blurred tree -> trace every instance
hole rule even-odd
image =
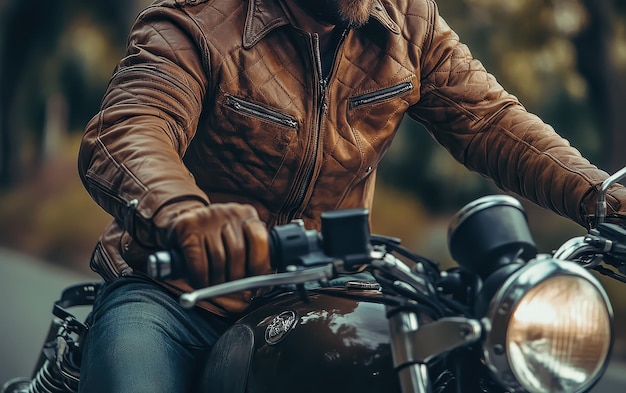
[[[626,133],[622,131],[626,124],[626,112],[623,107],[626,102],[626,80],[624,76],[624,72],[620,73],[614,53],[620,43],[616,41],[616,23],[619,19],[612,1],[608,0],[582,0],[586,13],[585,24],[573,38],[577,54],[577,65],[580,72],[586,80],[589,90],[588,101],[598,127],[599,134],[604,142],[604,147],[607,152],[600,164],[612,172],[625,165],[623,149],[626,144]],[[623,4],[621,8],[622,14],[624,10]]]
[[[16,104],[16,97],[20,85],[26,83],[24,71],[34,59],[30,55],[32,51],[39,52],[44,51],[50,44],[51,35],[38,31],[40,26],[46,25],[50,29],[59,30],[59,17],[55,14],[58,9],[54,2],[40,1],[29,2],[11,1],[3,7],[1,40],[0,73],[0,130],[0,184],[12,183],[19,175],[19,147],[24,136],[13,128],[15,118],[14,114],[20,109]]]
[[[45,137],[46,121],[62,127],[81,130],[86,122],[96,111],[108,79],[122,51],[130,24],[139,8],[148,4],[148,0],[117,0],[99,1],[60,0],[56,1],[36,0],[27,1],[7,0],[0,5],[0,189],[13,184],[27,175],[29,170],[36,166],[43,155]],[[67,115],[60,111],[67,110]]]

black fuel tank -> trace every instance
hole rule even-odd
[[[376,291],[351,291],[341,288],[327,288],[308,293],[306,301],[294,293],[286,293],[278,296],[269,303],[255,310],[240,320],[215,348],[224,372],[213,368],[213,379],[208,383],[213,393],[217,386],[226,386],[221,378],[238,379],[237,390],[250,393],[314,392],[318,393],[383,392],[399,392],[398,376],[393,369],[388,324],[385,314],[385,307],[378,303],[336,295],[352,293],[373,298],[379,296]]]

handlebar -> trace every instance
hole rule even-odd
[[[369,231],[369,211],[365,209],[348,209],[326,212],[321,215],[321,232],[305,229],[303,221],[299,220],[272,228],[269,233],[269,249],[272,268],[279,272],[294,271],[300,268],[310,268],[329,265],[334,261],[341,260],[344,269],[349,270],[370,260],[372,248],[371,242],[372,236]],[[554,254],[554,258],[579,262],[583,267],[596,270],[620,281],[626,282],[626,229],[620,225],[604,222],[606,218],[606,200],[608,189],[626,176],[626,167],[604,180],[599,192],[596,207],[595,225],[586,236],[573,239],[563,244]],[[156,279],[177,278],[185,276],[183,255],[174,250],[156,252],[148,258],[146,269],[148,275]],[[619,269],[621,274],[608,272],[599,266],[603,256],[607,263]]]

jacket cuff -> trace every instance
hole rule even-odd
[[[587,229],[592,228],[596,222],[596,208],[598,200],[598,195],[603,184],[600,183],[590,187],[581,200],[580,205],[580,216],[579,223]],[[609,188],[606,198],[607,207],[606,211],[607,217],[611,216],[618,217],[626,217],[626,188],[620,184],[616,184]]]
[[[128,212],[135,220],[130,223],[125,223],[126,230],[131,233],[136,242],[145,248],[166,248],[170,246],[169,235],[169,228],[173,220],[178,216],[190,210],[201,207],[207,206],[209,203],[207,199],[201,198],[194,196],[186,196],[173,199],[161,205],[154,213],[151,217],[145,217],[141,214],[135,214],[131,211]]]

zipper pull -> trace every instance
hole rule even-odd
[[[325,111],[326,107],[326,92],[328,85],[328,79],[323,77],[320,81],[320,102],[322,105],[322,107]]]

